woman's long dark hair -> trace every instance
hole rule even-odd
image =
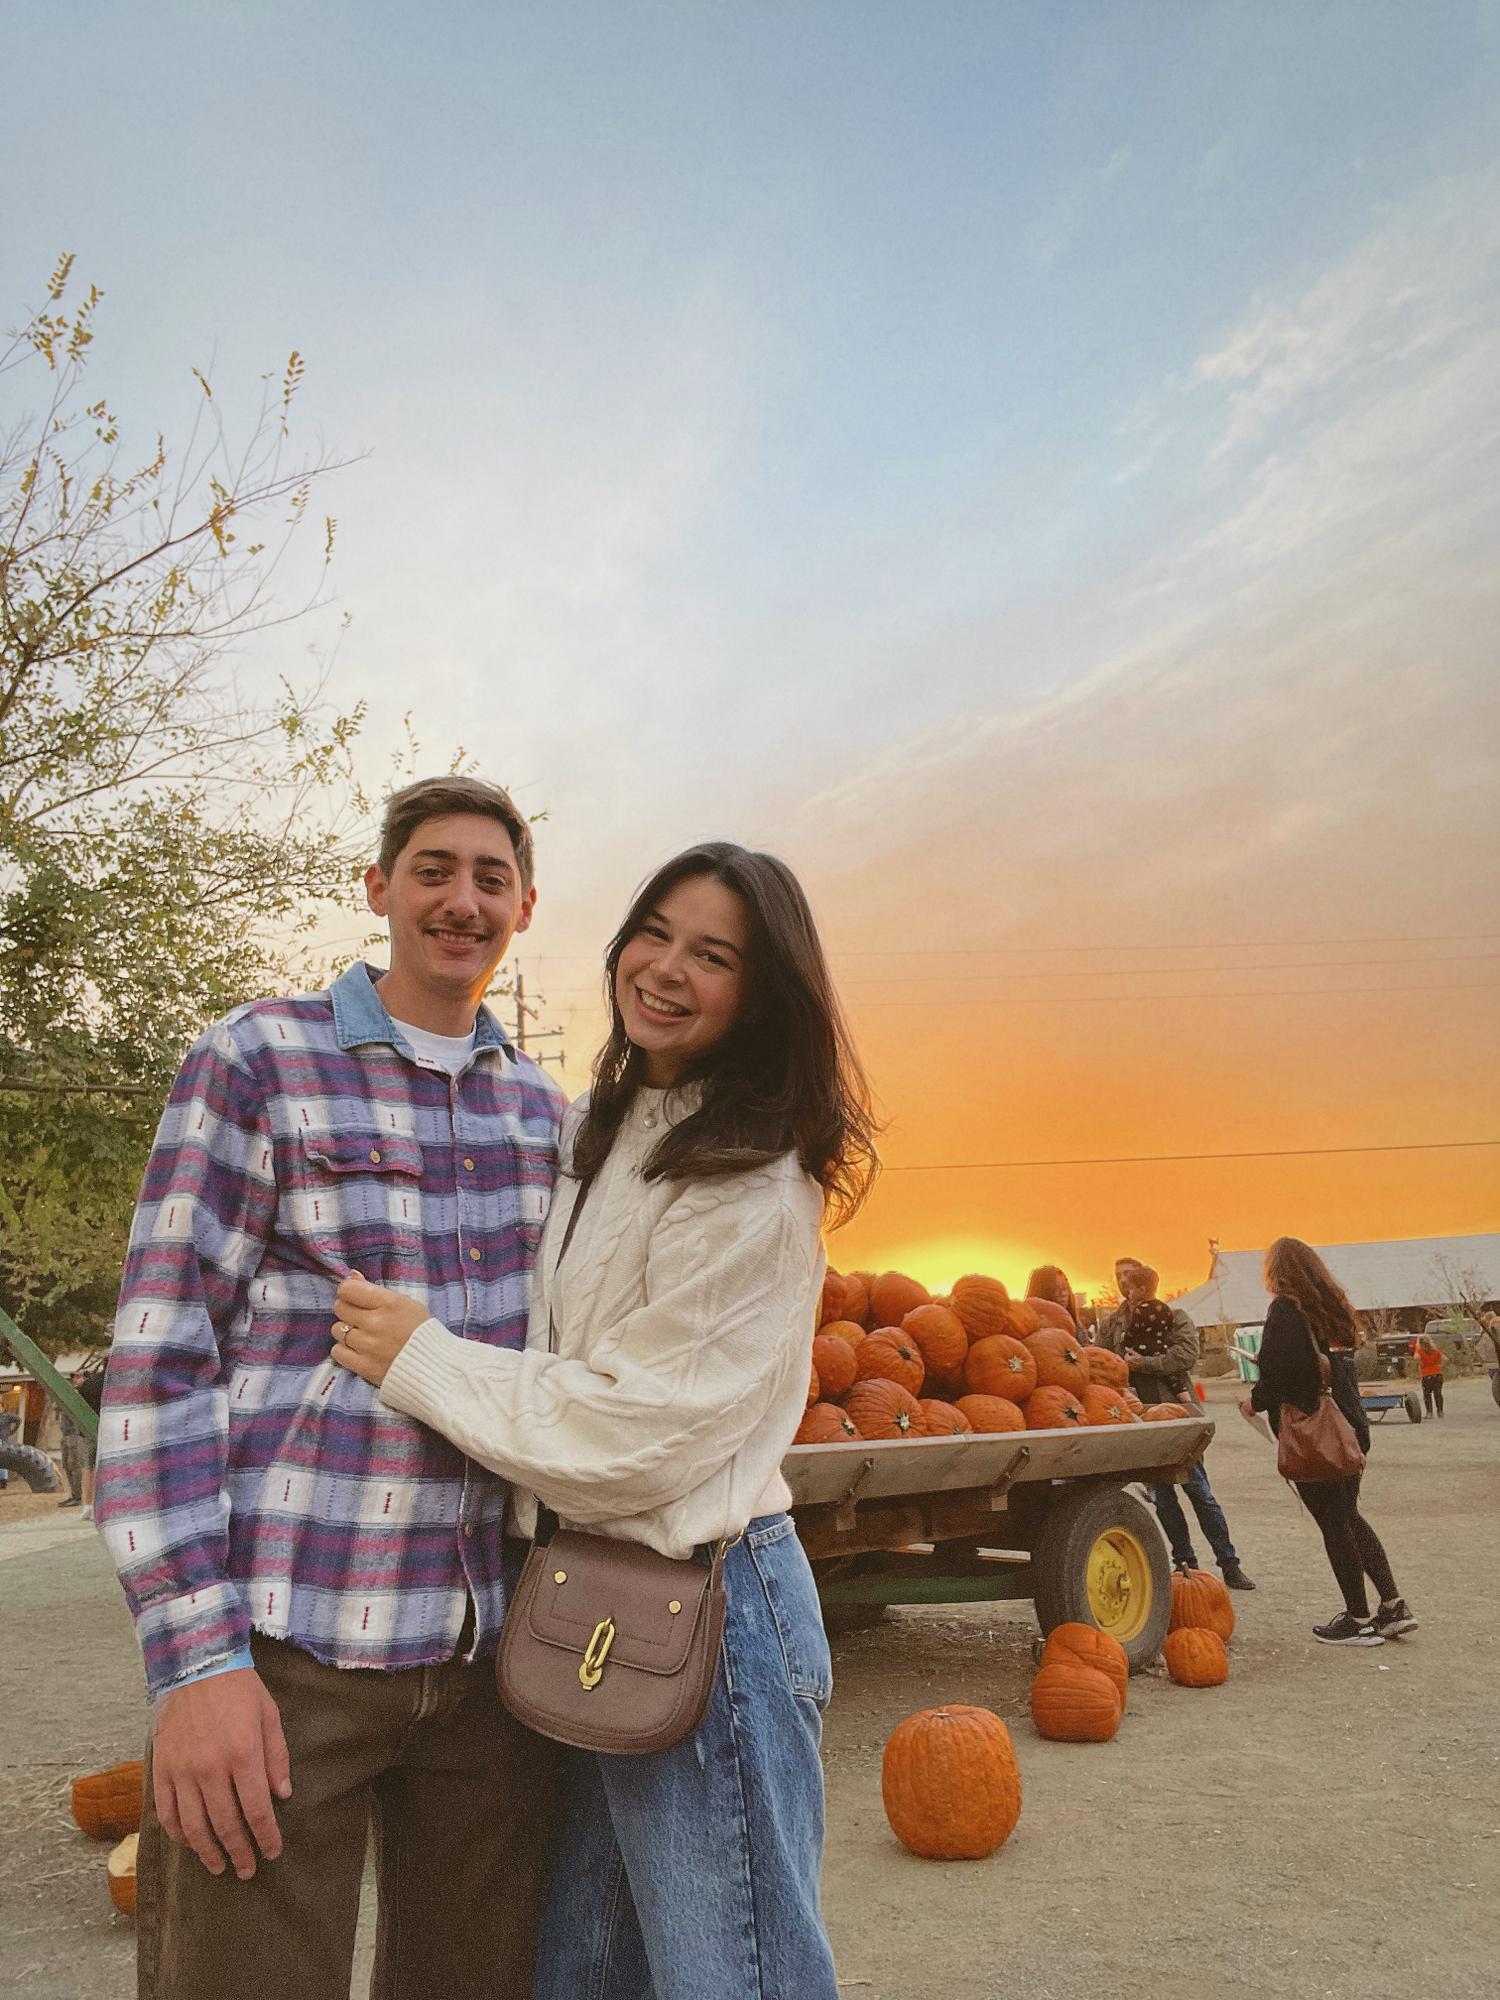
[[[1287,1298],[1299,1308],[1322,1346],[1349,1349],[1361,1346],[1366,1336],[1346,1294],[1315,1250],[1299,1239],[1284,1236],[1274,1241],[1265,1255],[1264,1271],[1269,1291]]]
[[[588,1110],[576,1143],[572,1172],[586,1180],[600,1169],[645,1075],[645,1056],[627,1037],[615,990],[619,958],[651,913],[677,885],[692,879],[714,879],[742,899],[749,925],[743,998],[732,1030],[680,1079],[703,1087],[698,1109],[666,1132],[643,1169],[647,1178],[714,1179],[758,1167],[795,1150],[804,1170],[825,1189],[830,1227],[851,1219],[865,1199],[879,1166],[868,1086],[840,1007],[810,907],[794,873],[776,856],[717,841],[698,844],[665,864],[639,890],[605,954],[605,982],[612,1029],[595,1062]]]
[[[1066,1274],[1059,1266],[1045,1265],[1033,1270],[1027,1282],[1027,1298],[1041,1297],[1062,1305],[1072,1318],[1075,1328],[1079,1326],[1076,1297]],[[1063,1290],[1065,1297],[1061,1300],[1056,1299],[1053,1285]]]

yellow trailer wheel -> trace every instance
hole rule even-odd
[[[1134,1671],[1159,1657],[1171,1611],[1170,1559],[1155,1513],[1123,1487],[1101,1483],[1056,1489],[1033,1541],[1029,1580],[1042,1633],[1074,1620],[1093,1624],[1118,1640]]]
[[[1153,1582],[1149,1557],[1139,1538],[1125,1527],[1108,1530],[1095,1541],[1087,1560],[1086,1584],[1092,1623],[1127,1647],[1149,1624],[1153,1595]]]

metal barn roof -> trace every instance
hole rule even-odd
[[[1500,1233],[1314,1246],[1347,1293],[1356,1310],[1440,1305],[1455,1299],[1455,1275],[1468,1288],[1472,1273],[1474,1289],[1490,1302],[1500,1300]],[[1264,1322],[1268,1301],[1262,1278],[1264,1250],[1215,1251],[1209,1279],[1173,1301],[1201,1327],[1217,1324],[1254,1325]]]

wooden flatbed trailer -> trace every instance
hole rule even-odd
[[[784,1462],[797,1527],[827,1609],[1032,1598],[1043,1633],[1074,1618],[1096,1624],[1121,1642],[1135,1670],[1158,1657],[1170,1617],[1170,1557],[1153,1508],[1125,1488],[1130,1482],[1178,1483],[1185,1479],[1213,1436],[1212,1422],[1192,1416],[1160,1423],[793,1447]]]

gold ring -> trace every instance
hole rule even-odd
[[[341,1338],[349,1334],[351,1329],[347,1323],[341,1322],[337,1322],[334,1328],[334,1332],[337,1337]]]

